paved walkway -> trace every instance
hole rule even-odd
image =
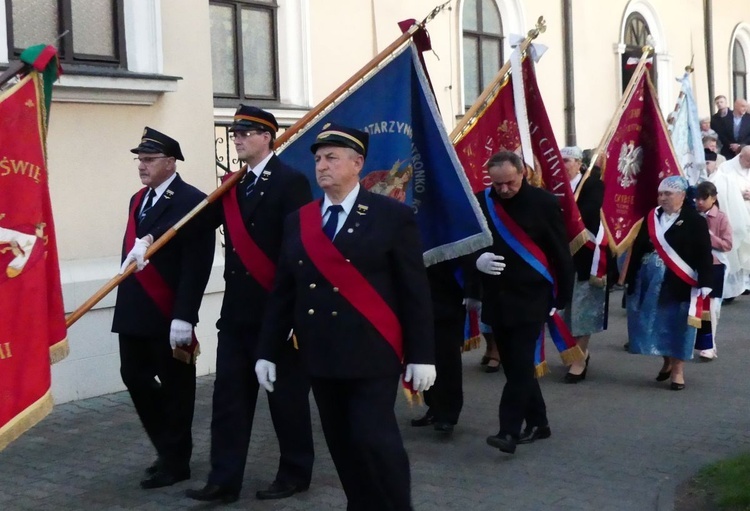
[[[465,354],[465,408],[459,425],[450,441],[439,437],[433,431],[410,428],[407,421],[424,410],[410,409],[400,398],[397,411],[412,465],[414,510],[419,511],[452,510],[536,510],[672,510],[675,486],[705,464],[750,449],[750,400],[747,378],[750,298],[744,297],[724,308],[719,340],[720,358],[712,363],[689,363],[686,369],[687,390],[677,393],[654,381],[661,359],[629,355],[621,348],[626,339],[624,313],[619,307],[619,292],[612,295],[611,330],[594,338],[589,374],[585,382],[576,386],[560,383],[565,370],[556,358],[551,358],[553,373],[542,380],[553,434],[552,438],[519,448],[512,458],[485,445],[485,437],[497,431],[497,402],[504,379],[501,373],[487,375],[478,369],[479,351]],[[155,459],[126,392],[59,405],[50,416],[0,454],[0,510],[113,510],[212,509],[210,505],[198,504],[182,496],[186,488],[202,486],[207,476],[212,376],[200,378],[194,426],[193,479],[168,488],[146,491],[137,487],[144,468]],[[314,422],[317,458],[310,491],[282,501],[261,502],[254,499],[254,491],[267,485],[275,473],[278,453],[265,400],[260,398],[242,499],[226,509],[281,510],[344,510],[346,503],[317,422]]]

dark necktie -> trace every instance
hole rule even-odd
[[[323,231],[330,240],[333,240],[336,234],[336,230],[338,225],[338,220],[339,214],[344,208],[340,205],[330,205],[327,210],[329,213],[329,217],[324,226],[323,227]]]
[[[257,180],[255,175],[251,173],[252,178],[251,179],[248,183],[246,187],[245,194],[246,198],[250,196],[254,188],[256,180]]]
[[[152,208],[154,199],[156,195],[155,189],[150,189],[147,198],[146,202],[139,216],[139,222],[143,221],[148,211]]]

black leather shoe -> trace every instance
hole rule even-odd
[[[220,501],[224,503],[231,503],[236,502],[239,498],[239,490],[236,490],[209,483],[204,488],[196,490],[194,489],[188,489],[185,493],[187,497],[194,500],[207,502],[214,501]]]
[[[516,440],[509,434],[498,434],[500,435],[489,436],[486,440],[487,444],[498,449],[503,452],[511,454],[515,453],[516,447]]]
[[[683,390],[685,389],[685,385],[686,384],[682,383],[671,382],[670,389],[674,391],[678,391]]]
[[[655,379],[657,381],[662,382],[660,381],[665,381],[671,377],[671,369],[667,371],[660,371]]]
[[[422,417],[418,419],[411,419],[411,427],[422,427],[435,424],[436,421],[434,416],[428,413]]]
[[[548,425],[539,427],[535,426],[531,428],[527,428],[520,437],[517,444],[528,444],[538,440],[549,438],[551,435],[551,430]]]
[[[452,423],[445,421],[437,421],[434,425],[434,430],[444,434],[449,435],[453,433],[454,427]]]
[[[190,470],[188,469],[176,472],[167,471],[159,469],[151,476],[141,481],[140,485],[142,489],[152,489],[170,486],[190,478]]]
[[[565,374],[564,382],[568,384],[576,384],[581,381],[585,380],[590,359],[590,353],[586,359],[584,369],[582,373],[577,375],[569,372]]]
[[[307,491],[309,487],[309,484],[305,485],[281,481],[275,481],[265,490],[258,490],[256,493],[256,498],[260,500],[267,500],[287,498],[290,497],[296,493]]]
[[[162,466],[162,462],[161,459],[157,458],[145,471],[146,475],[151,476],[157,473]]]

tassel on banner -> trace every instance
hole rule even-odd
[[[584,353],[578,345],[572,347],[560,352],[560,356],[562,361],[565,365],[571,365],[575,362],[582,361],[586,358]]]
[[[402,389],[404,393],[406,400],[410,407],[416,406],[420,406],[424,404],[424,399],[422,393],[416,392],[405,386],[403,386]]]
[[[606,277],[602,277],[602,278],[591,275],[589,278],[589,284],[595,287],[602,288],[606,287],[607,283],[607,281]]]
[[[535,376],[537,379],[542,377],[551,372],[548,366],[547,360],[543,360],[543,361],[535,366]]]
[[[186,364],[196,365],[197,359],[200,354],[200,348],[198,344],[192,352],[187,350],[180,347],[173,349],[173,358],[174,358]]]

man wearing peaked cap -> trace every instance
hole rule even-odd
[[[148,261],[144,260],[146,249],[205,198],[205,194],[183,181],[176,171],[176,159],[184,160],[178,141],[147,126],[138,146],[131,150],[137,157],[139,176],[144,187],[130,199],[128,222],[122,248],[123,259],[120,274],[134,261],[138,269],[120,284],[115,307],[112,331],[119,334],[121,374],[145,430],[157,452],[157,462],[147,469],[147,478],[140,482],[143,489],[168,486],[190,477],[190,461],[192,449],[191,428],[194,408],[197,343],[193,330],[198,321],[198,311],[212,266],[216,231],[199,216],[179,230],[177,235]]]
[[[149,127],[145,127],[141,141],[138,147],[131,149],[131,153],[138,154],[138,153],[155,154],[160,153],[168,157],[172,157],[178,160],[184,161],[179,143],[174,139],[160,132]]]
[[[412,209],[399,202],[361,188],[359,178],[369,146],[367,133],[337,124],[326,124],[313,143],[317,182],[326,195],[320,200],[309,203],[287,217],[275,283],[266,308],[255,369],[259,383],[270,391],[284,384],[286,376],[276,368],[290,329],[294,329],[302,358],[309,373],[326,441],[348,500],[348,510],[411,510],[410,467],[393,409],[402,370],[406,366],[404,379],[417,391],[424,391],[435,382],[433,325],[429,286],[423,262],[420,236]]]
[[[237,500],[242,487],[259,387],[254,371],[255,355],[264,310],[280,253],[284,217],[312,200],[310,184],[304,175],[282,163],[272,150],[278,125],[273,114],[252,106],[239,105],[230,131],[239,159],[244,162],[244,176],[234,189],[224,194],[221,201],[209,208],[214,227],[223,225],[226,243],[224,276],[226,285],[219,322],[216,374],[212,406],[210,472],[204,488],[187,490],[187,496],[195,500],[231,502]],[[280,450],[279,466],[274,480],[267,489],[259,490],[255,496],[260,499],[275,499],[288,497],[309,487],[314,457],[309,400],[310,384],[292,340],[285,338],[279,360],[279,371],[285,382],[272,394],[268,393],[269,407]]]

